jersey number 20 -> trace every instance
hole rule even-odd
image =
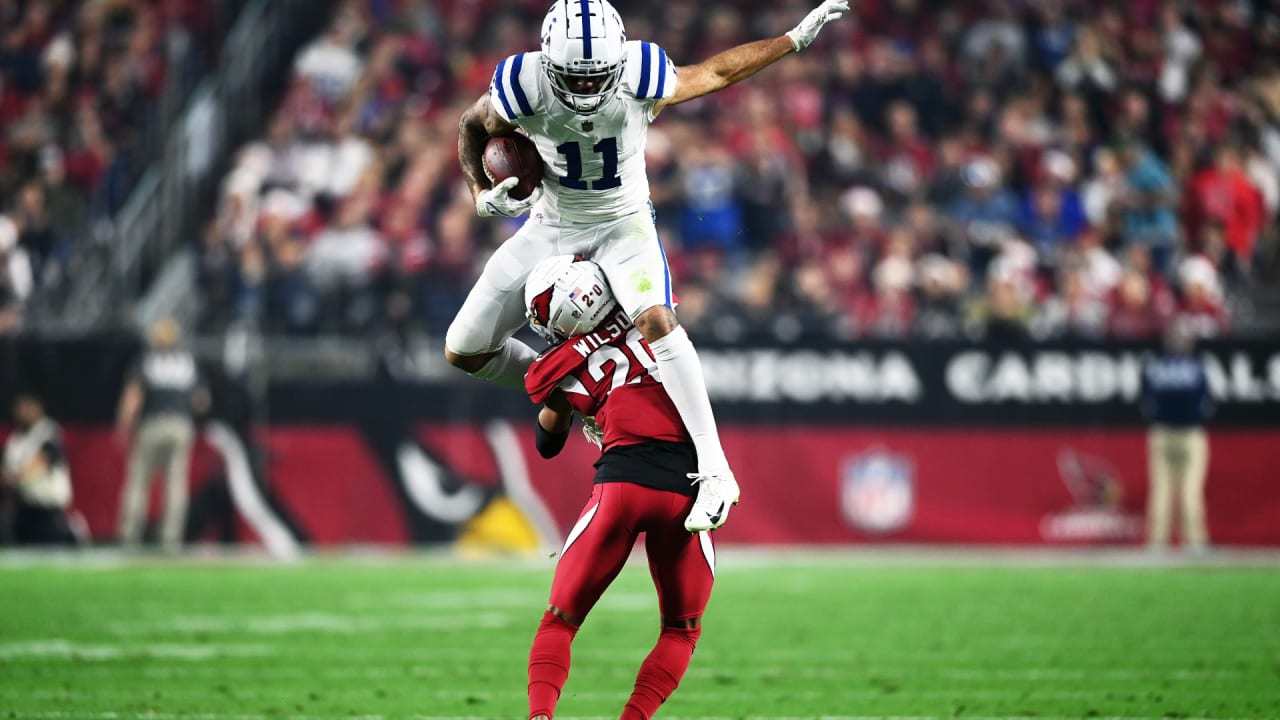
[[[567,175],[559,178],[560,184],[565,187],[582,190],[605,190],[620,186],[622,180],[617,176],[618,160],[617,137],[610,137],[602,140],[591,147],[592,151],[601,155],[603,166],[601,178],[589,182],[582,179],[582,151],[579,143],[572,141],[561,144],[556,148],[558,152],[566,157],[567,167]]]
[[[593,351],[587,360],[588,373],[594,382],[602,382],[606,377],[608,363],[613,363],[609,392],[625,384],[640,382],[642,377],[638,374],[635,378],[630,378],[633,359],[638,362],[643,372],[648,373],[655,381],[660,382],[656,361],[642,343],[640,333],[633,328],[627,335],[625,350],[613,345],[604,345]]]

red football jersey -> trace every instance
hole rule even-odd
[[[525,377],[526,388],[533,402],[541,404],[556,387],[562,388],[576,413],[594,417],[604,433],[603,448],[653,441],[687,442],[691,440],[674,406],[657,376],[657,363],[640,333],[630,322],[625,312],[620,310],[592,333],[573,337],[543,353],[533,362]]]

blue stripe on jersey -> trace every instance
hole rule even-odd
[[[650,43],[642,41],[641,46],[642,59],[641,64],[641,74],[636,95],[637,99],[644,99],[648,96],[650,79]]]
[[[664,97],[665,74],[666,75],[668,59],[665,50],[659,47],[657,78],[657,88],[653,98],[660,99]]]
[[[534,115],[533,109],[520,83],[520,75],[524,56],[523,53],[515,55],[512,65],[513,66],[510,74],[513,93],[522,114],[526,116],[530,116]]]
[[[592,59],[591,40],[591,33],[589,20],[590,12],[588,5],[588,0],[580,0],[580,9],[582,21],[583,53],[585,59]]]
[[[505,67],[509,58],[505,58],[499,64],[495,72],[493,83],[497,91],[498,97],[507,115],[507,120],[514,120],[516,114],[513,110],[508,100],[503,79]]]

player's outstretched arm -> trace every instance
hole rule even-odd
[[[654,108],[655,115],[666,106],[685,102],[717,91],[751,76],[790,53],[798,52],[809,46],[825,24],[842,16],[849,8],[848,0],[824,0],[821,5],[813,10],[795,28],[778,37],[739,45],[716,55],[699,64],[677,68],[678,83],[675,92],[671,97],[657,103]]]
[[[491,136],[500,135],[512,135],[516,130],[516,126],[508,122],[494,110],[487,93],[463,113],[459,123],[458,156],[463,175],[474,199],[482,192],[493,187],[485,172],[482,160],[486,143]]]

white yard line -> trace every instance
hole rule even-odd
[[[477,629],[501,629],[512,625],[516,619],[513,614],[488,611],[450,616],[419,616],[411,615],[380,617],[371,617],[320,612],[312,612],[272,615],[206,615],[178,616],[156,620],[111,622],[107,629],[118,635],[145,634],[162,634],[189,632],[220,633],[244,633],[256,635],[275,635],[301,633],[347,634],[394,630],[458,631]]]
[[[335,598],[335,603],[346,609],[389,611],[400,609],[445,610],[465,610],[471,613],[478,609],[515,609],[536,615],[547,600],[547,592],[543,590],[489,589],[475,590],[406,591],[383,594],[358,592]],[[622,611],[657,610],[657,600],[655,592],[631,592],[619,590],[609,590],[595,610],[606,612],[611,610]]]
[[[133,659],[139,656],[190,661],[202,661],[215,658],[232,656],[243,657],[270,655],[275,650],[265,645],[235,644],[188,644],[172,643],[137,645],[121,645],[94,643],[79,643],[61,638],[43,638],[25,641],[0,643],[0,660],[10,661],[55,658],[71,658],[94,661],[109,661]]]

